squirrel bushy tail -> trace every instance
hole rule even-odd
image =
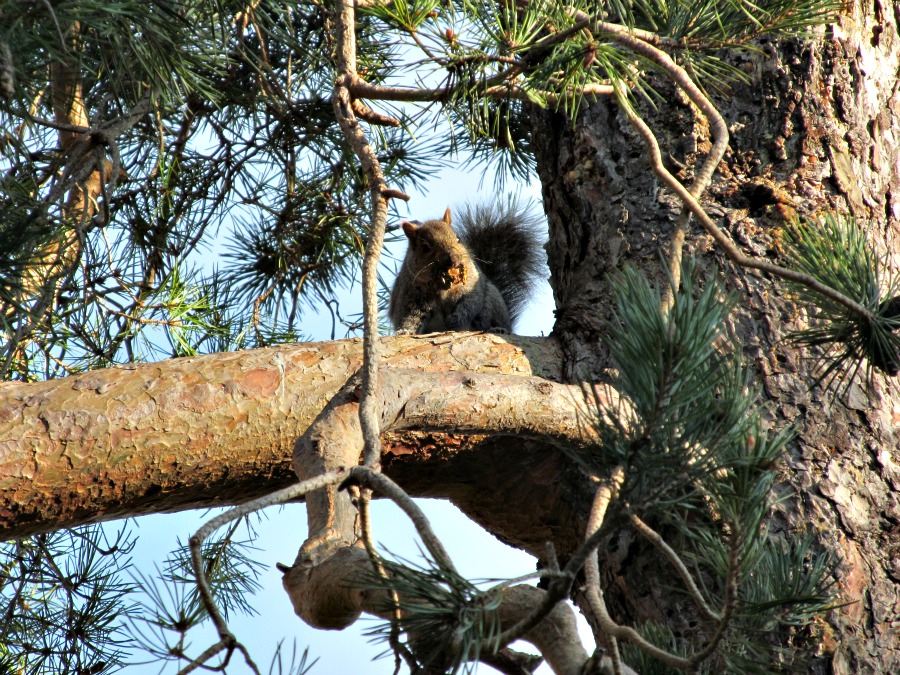
[[[469,250],[481,270],[499,290],[508,308],[511,323],[515,324],[525,306],[533,297],[538,283],[546,277],[545,257],[542,244],[540,218],[514,198],[510,199],[505,203],[466,205],[457,211],[454,227],[461,241]]]

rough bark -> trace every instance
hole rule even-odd
[[[807,528],[817,532],[819,545],[834,552],[841,562],[836,574],[841,601],[852,603],[829,614],[826,628],[805,644],[795,635],[795,647],[817,657],[812,668],[818,673],[892,673],[900,671],[900,546],[897,535],[900,518],[900,474],[897,435],[900,405],[895,384],[877,375],[867,394],[856,385],[840,401],[814,387],[815,363],[803,357],[787,338],[789,331],[803,327],[808,317],[778,285],[756,273],[733,269],[698,228],[688,235],[688,247],[708,274],[715,264],[742,301],[731,328],[743,342],[769,406],[772,426],[797,425],[797,435],[783,468],[780,494],[797,493],[780,507],[772,534],[788,538]],[[900,189],[898,61],[897,8],[878,2],[855,8],[819,40],[766,42],[761,58],[743,59],[751,82],[715,99],[732,132],[731,147],[703,204],[748,254],[778,259],[778,245],[785,223],[795,213],[814,215],[827,209],[855,216],[882,252],[896,256]],[[680,206],[659,187],[644,158],[642,144],[613,103],[600,100],[586,110],[573,128],[559,115],[535,113],[538,164],[551,231],[549,254],[567,374],[602,373],[608,362],[594,347],[609,308],[608,273],[629,261],[659,279],[659,250],[666,251]],[[660,564],[655,553],[640,547],[628,533],[611,536],[606,556],[610,594],[620,621],[665,619],[684,635],[691,632],[691,615],[664,589],[647,584]],[[708,131],[672,89],[661,83],[666,105],[657,111],[644,110],[668,157],[669,166],[685,183],[709,142]]]
[[[0,384],[0,527],[4,538],[119,517],[239,503],[284,486],[297,479],[290,466],[294,443],[361,365],[361,341],[347,340],[174,360],[116,368],[33,384]],[[436,374],[459,371],[558,379],[560,359],[554,340],[458,334],[453,336],[397,337],[386,344],[386,366]],[[498,439],[486,444],[483,437],[437,443],[441,433],[404,431],[387,445],[388,456],[441,466],[430,476],[406,476],[413,492],[434,495],[442,491],[441,480],[449,472],[465,472],[481,461],[488,468],[509,460],[511,449]],[[427,427],[428,407],[411,424]],[[474,424],[479,415],[476,401],[470,416]],[[494,454],[476,461],[473,455]],[[470,493],[462,488],[455,497]]]

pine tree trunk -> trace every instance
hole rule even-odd
[[[819,545],[834,552],[840,563],[836,573],[841,602],[851,603],[828,614],[827,627],[809,636],[781,636],[811,657],[815,673],[900,673],[900,454],[896,437],[900,407],[896,382],[877,374],[871,387],[853,386],[840,401],[812,386],[816,364],[787,339],[789,331],[803,327],[808,316],[781,286],[755,272],[735,269],[696,225],[688,233],[686,251],[708,275],[715,266],[742,300],[732,320],[777,428],[796,424],[796,437],[782,466],[779,495],[793,495],[781,505],[771,532],[785,539],[806,528],[815,531]],[[745,253],[777,260],[782,230],[792,214],[813,215],[829,210],[854,216],[882,253],[898,255],[897,219],[900,214],[900,143],[898,72],[900,56],[895,8],[876,3],[855,9],[816,41],[781,40],[762,43],[762,55],[741,60],[751,81],[713,99],[731,129],[731,147],[702,203]],[[627,262],[662,282],[660,251],[667,252],[681,204],[661,188],[649,168],[642,143],[612,101],[599,100],[584,111],[574,127],[563,116],[539,111],[534,118],[539,171],[550,228],[549,259],[558,311],[557,334],[562,338],[568,377],[600,376],[609,363],[595,348],[610,309],[609,274]],[[611,600],[623,622],[666,618],[677,631],[681,606],[663,589],[646,586],[644,570],[660,566],[656,556],[622,533],[607,546],[606,561],[611,587],[625,590]],[[642,111],[658,137],[668,168],[687,184],[710,142],[707,128],[673,90],[663,83],[660,109]]]

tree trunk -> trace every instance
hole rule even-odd
[[[782,504],[772,526],[773,535],[788,538],[809,527],[817,533],[818,545],[834,552],[840,562],[836,573],[841,602],[851,603],[830,613],[823,631],[804,642],[796,635],[792,647],[815,655],[814,673],[900,673],[900,455],[896,435],[900,403],[895,384],[878,373],[868,390],[855,385],[839,400],[815,387],[815,362],[788,341],[789,332],[803,327],[808,317],[781,285],[755,272],[735,269],[697,226],[688,232],[687,253],[697,256],[701,270],[710,273],[715,263],[741,301],[732,323],[765,396],[774,428],[795,424],[797,433],[781,472],[780,496],[794,495]],[[762,55],[743,61],[751,81],[713,99],[732,131],[730,149],[702,203],[746,254],[776,259],[783,228],[792,214],[816,215],[828,210],[854,216],[881,252],[898,255],[897,222],[900,211],[900,139],[897,15],[893,7],[878,3],[856,7],[817,42],[782,40],[761,43]],[[539,172],[550,225],[549,257],[567,376],[602,375],[608,360],[594,348],[611,307],[607,275],[627,261],[662,282],[659,251],[667,252],[681,205],[659,186],[644,155],[644,145],[612,101],[600,100],[587,108],[573,128],[561,115],[537,111],[534,120]],[[621,622],[665,619],[687,635],[690,619],[663,589],[649,586],[647,570],[659,568],[658,553],[640,548],[626,533],[617,533],[605,551],[612,598]],[[707,127],[673,89],[660,84],[663,104],[655,112],[644,106],[643,113],[658,137],[668,169],[689,186],[692,171],[710,145]]]

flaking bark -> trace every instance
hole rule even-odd
[[[120,517],[240,503],[295,481],[290,461],[295,441],[361,365],[360,340],[294,345],[115,368],[34,384],[3,383],[0,389],[0,530],[5,538]],[[386,364],[433,373],[461,370],[554,378],[559,372],[559,353],[553,341],[545,339],[458,334],[394,338],[385,347]],[[436,453],[433,434],[403,434],[403,455],[417,444],[418,460],[423,462]],[[423,492],[441,489],[427,480],[417,486]]]

